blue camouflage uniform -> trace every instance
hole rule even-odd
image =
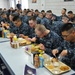
[[[18,38],[19,36],[19,34],[23,34],[27,36],[29,35],[29,26],[25,23],[21,22],[23,23],[18,27],[14,26],[14,27],[10,29],[10,33],[11,32],[17,35]]]
[[[45,37],[41,38],[35,37],[37,38],[36,43],[42,43],[45,47],[46,51],[45,49],[45,53],[46,53],[51,56],[54,56],[52,54],[52,50],[59,47],[61,43],[61,39],[55,32],[51,31],[50,30],[49,35],[48,33]]]
[[[52,21],[51,20],[46,18],[45,16],[41,21],[41,25],[42,23],[47,29],[51,29]]]
[[[61,36],[61,28],[63,27],[64,23],[61,21],[54,21],[52,24],[52,25],[51,29],[60,36]]]
[[[22,21],[25,23],[30,24],[28,22],[30,17],[26,15],[22,17]]]
[[[66,17],[67,17],[66,13],[64,16],[63,15],[59,16],[57,16],[57,21],[62,21],[62,17]]]
[[[68,65],[72,68],[75,69],[75,64],[74,66],[75,62],[75,43],[71,42],[68,42],[64,40],[61,44],[61,45],[58,49],[60,54],[62,51],[63,50],[67,50],[68,52],[68,54],[62,58],[62,62],[63,62]]]
[[[41,22],[42,18],[38,17],[35,19],[37,20],[37,24],[41,24]]]
[[[31,26],[29,30],[29,35],[27,35],[31,38],[32,38],[36,36],[35,33],[35,28],[31,28]]]

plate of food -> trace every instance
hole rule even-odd
[[[59,75],[66,72],[70,71],[72,69],[70,67],[60,61],[56,58],[52,58],[49,63],[51,64],[47,64],[49,65],[44,64],[45,68],[49,70],[52,74],[57,75]]]
[[[18,38],[19,45],[21,46],[30,45],[31,43],[31,42],[27,40],[22,38]]]

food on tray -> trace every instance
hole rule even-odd
[[[32,52],[37,51],[39,50],[39,46],[37,45],[32,45],[31,50]]]
[[[65,65],[66,66],[62,66],[61,65],[60,70],[64,71],[69,70],[69,67]]]
[[[58,59],[56,58],[52,58],[52,60],[50,61],[54,62],[58,62]]]
[[[19,38],[18,37],[18,41],[21,47],[22,46],[31,44],[31,42],[26,40],[27,39]]]
[[[24,40],[19,43],[20,46],[24,46],[26,44],[26,40]]]
[[[54,69],[54,66],[52,64],[47,67],[50,69]]]
[[[28,45],[32,43],[30,41],[26,41],[27,46]]]

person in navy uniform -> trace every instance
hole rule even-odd
[[[16,34],[17,36],[18,37],[24,36],[22,35],[28,36],[29,32],[28,34],[29,30],[29,26],[25,23],[23,23],[19,17],[20,16],[14,16],[13,21],[13,22],[15,26],[16,27],[11,28],[10,31],[12,35]]]
[[[72,11],[68,11],[68,15],[70,23],[71,23],[75,24],[75,16],[73,12]]]
[[[41,20],[43,19],[43,14],[41,13],[40,12],[37,18],[36,17],[37,23],[37,24],[41,24]]]
[[[28,39],[32,38],[36,36],[35,31],[35,27],[37,23],[36,19],[37,18],[33,16],[31,17],[30,18],[28,22],[29,22],[29,32],[27,33],[29,33],[28,37],[30,37]],[[25,38],[25,36],[23,36],[21,37]]]
[[[69,22],[69,18],[67,16],[63,16],[65,17],[62,17],[62,21],[54,21],[52,24],[52,25],[51,29],[61,37],[62,37],[61,34],[61,29],[63,26],[65,24]]]
[[[46,51],[44,52],[51,56],[53,56],[51,52],[52,52],[52,50],[60,46],[61,40],[61,39],[57,34],[50,30],[46,29],[44,25],[38,24],[37,24],[35,28],[36,37],[34,37],[30,40],[33,42],[37,42],[35,43],[40,44],[39,47],[40,45],[40,49]]]
[[[53,55],[56,55],[58,53],[62,58],[62,62],[63,62],[68,65],[73,69],[75,69],[75,64],[74,66],[75,60],[75,26],[74,28],[73,24],[69,23],[66,24],[65,23],[61,30],[62,36],[64,39],[64,40],[61,44],[59,48],[52,50]]]
[[[23,16],[22,19],[23,22],[29,24],[28,22],[30,17],[32,16],[32,12],[29,10],[26,15]]]
[[[58,22],[59,21],[62,21],[62,17],[67,17],[66,13],[67,9],[65,8],[64,7],[61,11],[61,16],[57,17]]]
[[[52,19],[52,13],[49,11],[47,11],[45,16],[41,21],[42,26],[43,25],[48,29],[50,29],[52,24],[51,17]]]
[[[16,4],[17,8],[17,9],[21,9],[21,5],[19,1],[18,2],[17,6]]]

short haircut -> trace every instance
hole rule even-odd
[[[4,12],[2,12],[1,15],[6,15],[6,13]]]
[[[41,24],[37,24],[35,28],[36,29],[42,33],[43,33],[47,30],[45,26]]]
[[[72,11],[68,11],[68,14],[73,14],[73,12]]]
[[[31,20],[36,21],[36,17],[34,16],[32,16],[28,19]]]
[[[21,20],[21,19],[18,15],[13,17],[13,21]]]
[[[67,11],[66,8],[62,8],[66,11]]]
[[[45,12],[45,10],[41,10],[41,12]]]
[[[48,11],[45,12],[47,13],[52,13],[52,10],[48,10]]]
[[[31,12],[32,11],[28,10],[27,13]]]
[[[37,10],[36,8],[35,12],[39,12],[38,8]]]
[[[61,30],[61,32],[66,31],[68,31],[72,29],[75,30],[75,29],[72,23],[68,23],[64,24]]]
[[[63,16],[62,19],[67,18],[65,19],[69,19],[68,16]]]

